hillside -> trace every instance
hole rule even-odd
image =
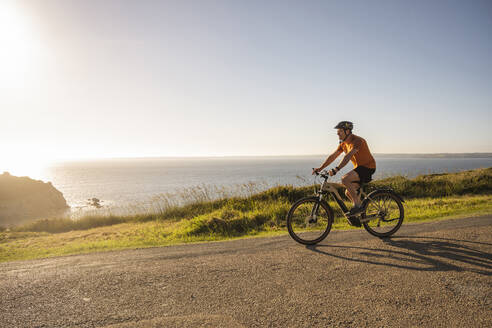
[[[62,193],[55,188],[51,183],[32,179],[28,177],[15,177],[6,172],[0,175],[0,226],[12,226],[22,224],[31,220],[62,215],[69,208]]]

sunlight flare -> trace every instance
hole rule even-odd
[[[32,30],[26,15],[25,16],[17,5],[12,2],[0,2],[0,48],[2,49],[0,52],[0,86],[3,88],[18,86],[22,86],[26,81],[27,75],[33,68],[34,55],[37,49],[35,40],[33,39]]]

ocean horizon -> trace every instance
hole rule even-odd
[[[320,166],[327,155],[287,155],[283,156],[235,156],[213,157],[160,157],[122,158],[57,162],[46,166],[33,178],[52,183],[65,197],[74,214],[90,211],[103,211],[120,214],[151,209],[153,203],[161,196],[171,197],[175,194],[178,204],[190,192],[199,188],[211,193],[210,197],[225,195],[229,196],[261,191],[277,185],[292,185],[296,186],[309,185],[315,181],[311,174],[312,168]],[[411,178],[421,174],[455,172],[492,166],[492,153],[475,153],[471,154],[426,154],[374,154],[377,164],[377,170],[372,178],[377,179],[398,175],[402,175]],[[88,199],[96,198],[101,201],[102,209],[98,210],[88,204]],[[353,168],[350,162],[333,179],[338,182],[342,175]]]

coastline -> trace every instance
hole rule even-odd
[[[195,201],[183,206],[163,206],[158,213],[141,213],[129,216],[87,216],[78,220],[64,219],[50,219],[40,220],[9,230],[0,231],[0,240],[1,246],[0,261],[7,261],[122,249],[172,245],[193,242],[202,242],[226,240],[240,238],[286,234],[285,217],[293,202],[302,197],[312,194],[312,186],[301,187],[279,186],[262,192],[243,197],[226,198],[212,201],[195,199]],[[492,214],[492,168],[454,173],[422,176],[411,180],[403,177],[395,177],[375,181],[371,183],[375,188],[383,186],[391,187],[405,199],[405,224],[460,217]],[[335,213],[334,229],[354,229],[349,226],[333,202],[329,202]]]

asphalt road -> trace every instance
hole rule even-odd
[[[363,230],[351,231],[333,231],[322,244],[312,247],[306,247],[296,243],[288,236],[111,252],[62,257],[50,259],[12,262],[0,264],[0,327],[383,327],[492,327],[492,216],[411,225],[407,224],[391,239],[384,241],[371,236]]]

